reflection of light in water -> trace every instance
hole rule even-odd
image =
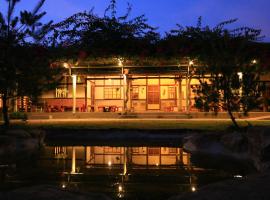
[[[196,192],[196,187],[194,186],[192,186],[191,189],[192,192]]]
[[[241,175],[234,175],[234,178],[240,178],[240,179],[244,177]]]
[[[61,186],[62,189],[65,189],[67,187],[65,183],[62,183]]]
[[[118,198],[124,198],[124,189],[122,184],[119,184],[117,190],[118,190],[117,193]]]
[[[117,197],[118,196],[120,198],[124,198],[124,194],[122,193],[118,193]]]
[[[118,191],[121,192],[123,191],[123,189],[122,185],[119,185],[118,187]]]
[[[109,161],[108,164],[109,168],[112,164],[111,161]]]

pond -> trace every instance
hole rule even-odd
[[[66,190],[75,192],[98,193],[104,194],[113,199],[167,199],[173,196],[189,192],[195,192],[205,185],[223,180],[241,176],[234,176],[239,172],[226,171],[209,167],[205,168],[201,167],[200,163],[196,163],[191,154],[184,151],[180,146],[175,145],[144,145],[140,146],[137,141],[134,145],[130,143],[126,146],[99,144],[90,145],[89,141],[86,145],[72,146],[69,141],[69,146],[53,144],[48,144],[40,153],[33,157],[17,161],[16,165],[6,170],[7,175],[0,185],[2,190],[6,191],[24,186],[43,185],[52,185],[57,187],[62,190]]]

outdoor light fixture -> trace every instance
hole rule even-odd
[[[186,113],[189,114],[190,110],[190,77],[191,79],[190,72],[190,67],[194,65],[194,64],[193,60],[190,60],[187,67],[186,83]]]
[[[109,168],[110,166],[111,168],[112,163],[110,160],[108,163]]]
[[[72,85],[73,91],[72,89],[73,93],[72,91],[73,103],[73,108],[72,110],[74,111],[72,111],[74,115],[76,112],[76,87],[77,77],[74,73],[73,75],[71,69],[72,68],[71,64],[66,62],[64,62],[63,65],[63,67],[69,70],[69,76],[73,77],[72,78]]]
[[[255,59],[250,62],[253,64],[257,64],[257,60]]]
[[[64,64],[63,62],[63,67],[65,68],[69,68],[69,64],[65,62]]]
[[[121,58],[116,59],[118,60],[118,66],[121,67],[123,66],[123,62]]]
[[[237,73],[240,80],[242,80],[243,76],[243,73],[241,72],[239,72]]]
[[[75,115],[76,111],[76,83],[77,77],[74,73],[72,76],[73,93],[73,112]]]

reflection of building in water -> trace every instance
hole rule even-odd
[[[127,164],[152,166],[157,166],[164,165],[162,166],[171,165],[175,165],[179,164],[188,165],[190,164],[190,155],[182,150],[182,148],[168,147],[120,147],[98,146],[89,146],[85,147],[76,147],[76,159],[84,161],[86,165],[107,165]],[[66,157],[72,160],[72,147],[54,147],[54,153],[56,158]]]
[[[54,157],[56,162],[45,162],[62,173],[60,187],[63,189],[69,189],[76,190],[85,183],[90,188],[89,184],[93,184],[93,188],[99,187],[111,192],[117,199],[129,197],[143,190],[150,188],[151,192],[154,187],[156,190],[163,189],[165,183],[170,192],[173,188],[176,192],[183,191],[190,191],[195,192],[197,189],[197,178],[194,172],[193,167],[190,162],[190,154],[183,151],[183,148],[169,147],[120,147],[98,146],[71,146],[67,147],[47,147],[46,153],[49,158]]]

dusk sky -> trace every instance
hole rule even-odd
[[[269,10],[270,6],[270,0],[118,0],[117,8],[120,14],[125,12],[128,2],[133,6],[132,15],[134,16],[144,14],[149,20],[150,24],[156,27],[159,27],[159,32],[163,33],[168,30],[174,28],[176,23],[183,25],[195,25],[198,17],[203,16],[203,24],[208,24],[213,26],[220,22],[228,19],[237,18],[239,19],[236,25],[243,26],[245,25],[250,27],[262,29],[263,30],[262,35],[266,36],[265,41],[270,41],[270,14]],[[94,12],[103,16],[105,8],[109,5],[109,0],[47,0],[43,8],[47,13],[45,20],[53,19],[56,22],[61,20],[79,11],[89,10],[94,6]],[[36,1],[37,0],[21,0],[17,9],[32,9]],[[3,0],[1,0],[0,9],[3,10]]]

